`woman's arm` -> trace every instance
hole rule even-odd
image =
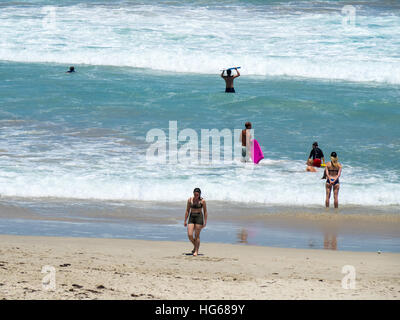
[[[206,202],[207,201],[203,200],[203,205],[204,219],[204,223],[202,228],[204,228],[206,226],[207,222],[208,214],[207,209]]]
[[[190,207],[190,199],[188,199],[187,204],[186,210],[185,212],[184,225],[186,228],[187,224],[187,221],[189,213]]]
[[[329,172],[328,167],[330,164],[330,163],[329,161],[326,165],[325,170],[325,174],[328,180],[329,182],[331,178],[329,175]]]
[[[335,180],[338,180],[341,174],[342,168],[342,166],[340,165],[337,177],[335,179],[333,182],[333,183],[337,181]]]

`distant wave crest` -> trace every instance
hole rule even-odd
[[[23,62],[43,62],[69,64],[110,65],[178,72],[214,74],[227,67],[242,66],[241,73],[249,75],[303,77],[325,79],[335,79],[362,82],[368,81],[396,84],[400,84],[399,42],[394,37],[400,33],[400,17],[392,15],[383,17],[363,16],[357,17],[357,24],[349,27],[343,27],[341,12],[292,14],[282,14],[279,10],[275,12],[244,6],[238,10],[232,10],[228,20],[225,11],[220,8],[188,6],[175,7],[158,4],[154,5],[137,5],[129,7],[113,7],[76,5],[63,7],[8,7],[0,10],[0,26],[2,33],[0,40],[0,60]]]

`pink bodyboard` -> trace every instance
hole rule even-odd
[[[260,146],[256,139],[255,138],[252,142],[252,152],[251,156],[254,163],[257,164],[263,159],[264,159],[264,156]]]

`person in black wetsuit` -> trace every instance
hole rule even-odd
[[[314,142],[313,144],[313,148],[310,153],[309,157],[307,161],[307,165],[309,166],[316,167],[321,167],[321,158],[324,164],[325,162],[324,155],[322,151],[318,146],[318,142]]]
[[[225,92],[234,93],[235,93],[235,90],[233,84],[233,80],[238,77],[240,76],[240,74],[237,68],[235,68],[237,74],[236,75],[232,75],[231,69],[226,70],[227,76],[224,76],[224,74],[225,70],[222,71],[221,76],[225,81],[226,85],[226,87]]]
[[[193,197],[189,198],[187,202],[187,206],[185,214],[184,224],[185,228],[187,226],[188,237],[191,242],[194,246],[192,252],[193,256],[197,256],[198,254],[200,243],[200,233],[202,229],[206,226],[207,220],[207,209],[205,200],[201,196],[201,192],[200,188],[195,188],[193,192]],[[193,238],[193,233],[196,235]],[[189,216],[189,220],[187,224],[187,222]],[[204,211],[204,216],[202,215]]]

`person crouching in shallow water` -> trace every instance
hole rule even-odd
[[[331,155],[331,161],[326,164],[325,173],[327,178],[326,183],[326,208],[330,207],[329,206],[330,199],[331,193],[332,188],[333,188],[334,194],[334,207],[338,209],[338,195],[340,186],[339,179],[340,176],[342,171],[342,167],[340,163],[338,162],[338,158],[336,152],[332,152]]]
[[[307,164],[306,171],[309,172],[317,172],[317,170],[313,165],[313,161],[312,159],[308,159],[306,163]]]
[[[201,191],[199,188],[195,188],[193,192],[193,197],[188,198],[187,205],[185,215],[184,226],[187,227],[188,237],[194,246],[193,251],[192,249],[193,256],[197,256],[199,251],[200,243],[200,233],[202,229],[206,226],[207,220],[207,211],[206,202],[201,196]],[[189,220],[187,224],[187,221],[189,216]],[[204,217],[202,216],[204,211]],[[193,233],[195,234],[193,237]]]
[[[319,167],[321,167],[321,158],[324,164],[325,164],[325,162],[324,155],[322,151],[318,146],[318,142],[314,142],[312,146],[312,149],[309,156],[307,163],[308,166]]]

